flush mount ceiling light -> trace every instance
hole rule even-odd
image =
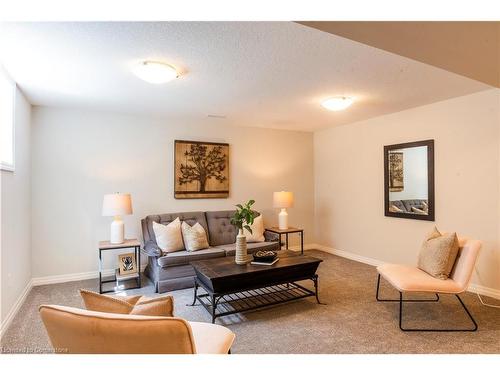
[[[322,106],[327,109],[331,111],[340,111],[345,109],[352,105],[354,101],[353,98],[347,97],[333,97],[325,100],[321,103]]]
[[[174,79],[178,77],[179,75],[175,68],[168,64],[160,62],[150,61],[143,61],[133,67],[133,72],[136,76],[145,81],[154,84],[160,84],[165,83]]]

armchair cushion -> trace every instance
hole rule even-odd
[[[195,342],[196,354],[227,354],[231,347],[235,338],[235,334],[227,328],[219,325],[207,323],[195,322],[187,322],[191,327],[192,334]]]
[[[461,293],[464,289],[461,285],[452,279],[441,280],[431,276],[425,272],[413,266],[400,265],[396,264],[385,264],[376,268],[378,273],[388,281],[393,287],[402,292],[420,292],[443,293],[448,293],[452,294]]]

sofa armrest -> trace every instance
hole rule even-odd
[[[149,256],[154,257],[158,257],[162,255],[162,252],[155,242],[150,240],[151,241],[147,241],[144,246],[144,252]]]
[[[279,240],[279,235],[275,233],[265,230],[264,233],[265,240],[268,242],[278,242]]]

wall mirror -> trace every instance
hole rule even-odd
[[[434,140],[426,140],[422,141],[384,146],[384,176],[385,216],[422,220],[434,221],[435,214],[434,207]]]

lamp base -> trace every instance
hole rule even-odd
[[[288,229],[288,214],[286,210],[286,208],[282,208],[278,216],[279,222],[279,229],[284,230]]]
[[[120,244],[124,242],[124,224],[122,220],[119,216],[115,216],[114,219],[111,224],[110,243],[115,244]]]

